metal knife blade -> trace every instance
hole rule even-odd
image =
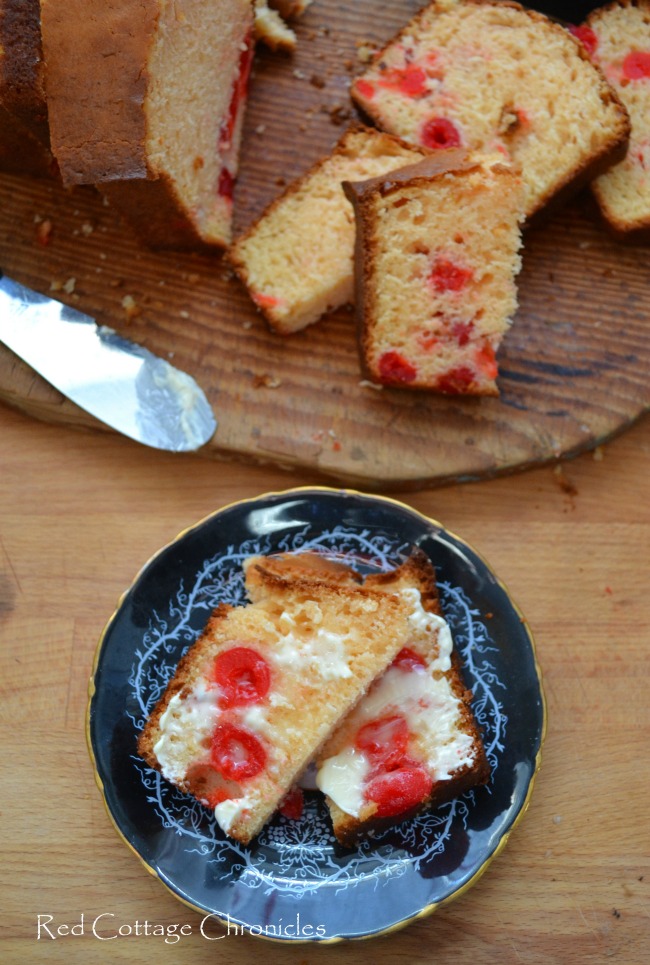
[[[206,397],[194,379],[144,348],[121,337],[110,328],[98,326],[92,318],[53,299],[35,292],[0,274],[0,340],[61,392],[79,406],[119,432],[148,446],[177,452],[195,450],[210,439],[217,425]]]

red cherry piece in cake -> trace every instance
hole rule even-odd
[[[373,769],[388,771],[398,767],[404,762],[409,740],[409,730],[406,720],[401,716],[395,715],[372,720],[361,728],[357,734],[355,741],[355,747],[366,755],[370,760]]]
[[[629,80],[637,80],[650,78],[650,51],[631,51],[624,59],[622,67],[623,76]]]
[[[590,56],[596,52],[598,45],[598,37],[592,28],[586,25],[568,25],[569,32],[581,42]]]
[[[423,767],[415,766],[411,767],[403,767],[379,775],[370,781],[365,791],[365,798],[377,804],[376,816],[381,817],[392,817],[405,812],[417,806],[429,796],[433,784],[431,776]]]
[[[239,784],[225,778],[212,764],[202,762],[191,765],[185,776],[185,782],[190,793],[199,800],[206,802],[210,807],[215,807],[224,800],[240,798],[243,793]]]
[[[228,780],[239,781],[254,777],[264,769],[266,762],[266,752],[263,746],[256,736],[244,728],[227,723],[217,725],[212,739],[211,760],[214,767]]]
[[[421,96],[426,92],[427,76],[424,70],[420,67],[410,63],[401,73],[401,77],[398,83],[398,88],[400,92],[409,97],[416,97]]]
[[[497,377],[498,371],[494,349],[491,345],[486,344],[476,354],[476,365],[487,378],[494,379]]]
[[[448,258],[438,257],[436,260],[430,275],[429,280],[435,290],[440,293],[461,291],[471,280],[473,276],[473,271],[469,268],[464,267]]]
[[[279,303],[279,299],[275,296],[259,292],[253,292],[252,297],[255,303],[261,307],[271,308],[277,306]]]
[[[402,354],[394,350],[383,353],[379,360],[379,372],[382,379],[393,382],[403,382],[407,383],[413,381],[417,376],[417,370]]]
[[[288,793],[284,799],[279,809],[280,813],[285,817],[292,820],[298,820],[302,815],[304,807],[304,797],[302,789],[298,787],[294,787]]]
[[[219,139],[221,150],[226,149],[230,146],[240,108],[241,101],[246,95],[253,58],[253,46],[250,35],[245,38],[240,55],[238,73],[233,88],[227,114],[222,124]]]
[[[440,391],[447,394],[462,394],[466,392],[475,380],[474,372],[468,366],[459,366],[450,370],[439,378],[436,387]]]
[[[458,130],[451,120],[444,117],[434,117],[426,121],[421,130],[420,141],[422,145],[431,149],[440,149],[458,147],[461,145],[461,138]]]
[[[474,326],[473,322],[455,322],[451,330],[452,335],[457,341],[459,346],[462,347],[468,343]]]
[[[235,179],[231,173],[224,167],[219,174],[218,185],[218,195],[232,200],[234,193]]]
[[[419,654],[411,648],[404,647],[397,655],[394,659],[392,665],[406,671],[416,670],[422,668],[426,668],[427,664],[425,659]]]
[[[214,664],[214,679],[220,688],[220,704],[224,707],[234,707],[260,702],[269,691],[271,676],[268,663],[257,651],[249,647],[233,647],[220,653],[216,658]]]

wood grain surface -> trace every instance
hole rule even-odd
[[[3,751],[0,784],[3,885],[0,960],[8,965],[185,962],[248,965],[263,959],[282,965],[402,965],[604,965],[645,965],[650,959],[650,827],[647,816],[649,704],[648,699],[648,546],[650,542],[650,420],[646,420],[612,443],[557,470],[547,467],[488,481],[397,495],[475,545],[505,582],[532,627],[545,683],[549,723],[542,764],[529,809],[499,858],[463,897],[398,933],[371,942],[326,948],[281,946],[208,928],[216,943],[200,936],[201,917],[173,898],[116,836],[95,783],[85,743],[87,688],[97,640],[119,597],[147,558],[187,526],[233,500],[315,481],[315,476],[158,453],[110,435],[49,426],[4,407],[0,407],[0,732]],[[92,934],[92,922],[102,914],[97,930],[104,938],[136,923],[188,925],[192,933],[169,947],[162,938],[130,936],[103,941]],[[38,916],[51,915],[53,927],[78,927],[83,913],[85,933],[36,938]]]
[[[286,339],[271,334],[219,257],[151,253],[138,245],[128,228],[91,188],[66,191],[55,184],[8,176],[0,177],[0,267],[28,287],[51,293],[167,358],[196,377],[207,392],[220,424],[204,455],[301,468],[330,479],[382,489],[484,477],[578,453],[627,427],[647,410],[650,397],[647,374],[650,361],[650,248],[623,246],[608,238],[584,195],[556,214],[548,223],[526,231],[519,311],[501,352],[501,398],[485,400],[437,397],[423,392],[377,390],[361,385],[351,310],[338,311],[309,330]],[[386,41],[423,4],[406,0],[388,4],[369,0],[352,4],[318,0],[299,25],[300,43],[294,58],[260,51],[254,73],[236,199],[236,229],[245,228],[288,182],[330,149],[354,115],[348,95],[349,79],[359,70],[358,41]],[[38,418],[69,424],[101,427],[36,376],[7,350],[0,346],[0,398]],[[46,246],[37,241],[46,221],[53,227]],[[124,306],[130,297],[138,308],[135,318]]]

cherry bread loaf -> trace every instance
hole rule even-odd
[[[56,174],[56,166],[50,150],[47,108],[45,96],[40,24],[39,0],[0,0],[0,170],[14,174],[26,174],[39,177],[49,177]]]
[[[492,0],[438,0],[421,11],[376,57],[372,64],[351,86],[354,102],[383,129],[430,149],[462,147],[469,150],[498,151],[515,160],[522,168],[526,191],[525,210],[528,217],[545,205],[552,197],[587,182],[624,153],[630,125],[626,110],[581,46],[563,27],[517,4]]]
[[[313,166],[307,174],[290,185],[280,197],[274,201],[244,235],[236,240],[228,255],[229,260],[272,329],[279,334],[290,334],[316,322],[323,314],[353,300],[354,219],[352,209],[341,188],[342,181],[367,178],[386,173],[422,158],[425,152],[385,133],[359,127],[347,131],[335,146],[331,154]]]
[[[228,835],[242,842],[251,841],[277,809],[304,768],[333,729],[401,649],[408,636],[408,608],[399,598],[376,590],[318,577],[285,577],[265,568],[263,558],[252,558],[247,567],[250,605],[238,607],[219,606],[199,639],[185,655],[167,689],[148,720],[138,740],[138,753],[167,779],[214,810],[217,822]]]
[[[53,0],[41,0],[43,42],[52,145],[65,184],[95,184],[108,196],[150,246],[164,248],[223,248],[230,242],[232,201],[247,83],[253,52],[253,10],[250,0]]]
[[[470,707],[472,695],[463,683],[460,661],[454,649],[449,626],[441,615],[434,570],[426,555],[417,549],[401,567],[390,573],[367,576],[364,586],[398,596],[409,604],[410,635],[408,643],[321,750],[318,759],[317,785],[326,795],[335,835],[342,844],[352,846],[360,836],[384,829],[423,810],[440,805],[489,780],[490,769],[479,728]]]
[[[631,120],[631,133],[626,157],[594,181],[591,187],[605,219],[615,234],[627,239],[650,240],[650,0],[620,0],[591,13],[585,26],[577,30],[593,60],[601,69],[627,109]]]
[[[492,158],[468,155],[459,149],[440,151],[431,157],[388,176],[359,183],[345,183],[345,190],[354,207],[356,220],[356,312],[361,363],[367,378],[375,383],[398,387],[427,389],[447,394],[498,395],[496,352],[517,308],[515,277],[520,268],[521,221],[523,217],[523,186],[521,176],[498,154]]]

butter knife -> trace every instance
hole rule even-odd
[[[0,274],[0,340],[63,394],[98,419],[132,439],[155,448],[180,452],[195,450],[208,441],[216,430],[216,421],[205,395],[194,379],[144,348],[125,339],[108,327],[98,326],[92,318],[49,297],[35,292]]]

